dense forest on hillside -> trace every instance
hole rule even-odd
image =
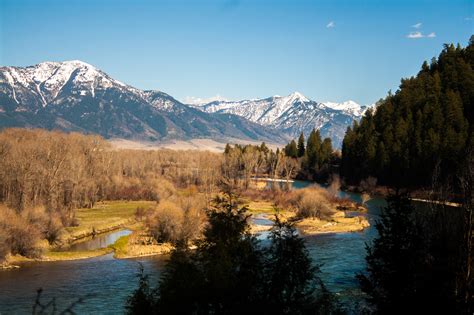
[[[438,58],[433,58],[430,63],[424,62],[418,74],[414,77],[402,80],[399,90],[395,94],[389,93],[385,99],[380,101],[375,111],[369,110],[359,123],[354,122],[353,126],[349,127],[343,142],[341,172],[347,183],[356,184],[367,177],[375,177],[379,184],[406,187],[427,187],[434,181],[444,181],[443,185],[449,185],[455,189],[458,184],[456,179],[464,170],[464,158],[473,141],[474,103],[474,36],[467,47],[445,45]]]

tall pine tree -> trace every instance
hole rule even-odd
[[[305,140],[303,132],[302,131],[298,139],[297,150],[298,152],[297,156],[299,157],[303,157],[305,153]]]

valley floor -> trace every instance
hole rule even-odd
[[[78,209],[76,215],[78,222],[78,226],[64,229],[60,238],[60,245],[54,246],[49,246],[46,241],[42,241],[43,254],[40,258],[34,259],[27,258],[17,255],[7,257],[7,263],[1,267],[5,268],[13,268],[16,264],[27,261],[55,261],[85,259],[113,253],[115,258],[123,259],[154,255],[168,254],[174,247],[169,243],[157,244],[146,231],[144,224],[136,220],[135,213],[137,207],[149,207],[155,205],[155,202],[145,201],[109,201],[97,203],[92,209]],[[260,200],[243,200],[249,205],[249,210],[252,215],[251,230],[253,234],[271,230],[272,222],[277,214],[284,220],[290,220],[294,222],[296,228],[304,235],[310,235],[328,233],[344,233],[361,231],[369,226],[367,219],[362,215],[347,217],[344,212],[338,210],[328,219],[319,219],[315,218],[297,219],[293,211],[282,210],[277,212],[270,201]],[[96,236],[100,236],[112,231],[130,230],[131,234],[120,237],[114,243],[102,248],[97,248],[89,250],[68,250],[67,245],[90,241]],[[67,248],[60,250],[61,246]],[[261,224],[262,220],[266,223]]]

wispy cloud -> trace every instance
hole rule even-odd
[[[411,27],[417,29],[413,31],[410,31],[406,36],[407,38],[412,39],[431,38],[435,38],[436,36],[435,32],[430,32],[430,33],[426,35],[422,33],[421,29],[422,27],[422,23],[420,22],[417,23],[411,26]]]
[[[415,32],[411,32],[405,37],[412,39],[416,39],[423,38],[424,36],[421,32],[417,31]]]
[[[474,16],[470,16],[472,17],[465,17],[464,20],[467,21],[473,21],[474,20]]]
[[[336,25],[334,21],[330,21],[326,26],[326,28],[334,28]]]

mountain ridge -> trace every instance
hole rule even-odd
[[[107,138],[119,138],[150,141],[183,140],[197,138],[208,138],[221,141],[238,138],[245,140],[273,142],[283,144],[291,138],[295,138],[303,131],[307,136],[313,128],[320,129],[323,137],[331,137],[334,147],[340,147],[346,128],[355,120],[359,120],[368,107],[360,105],[353,101],[347,101],[342,103],[313,101],[299,92],[284,96],[275,95],[267,98],[236,101],[231,101],[220,98],[208,103],[200,104],[185,104],[160,90],[142,90],[112,78],[105,72],[85,62],[77,60],[58,62],[43,62],[29,67],[0,67],[0,128],[13,127],[33,127],[98,134]]]
[[[310,99],[299,92],[294,92],[286,96],[281,96],[277,95],[266,98],[235,101],[218,100],[205,104],[191,105],[201,110],[210,113],[229,113],[243,117],[253,122],[280,130],[295,138],[302,132],[307,136],[313,128],[320,129],[323,137],[330,137],[335,147],[340,147],[347,127],[352,124],[353,120],[359,120],[370,106],[362,106],[351,100],[342,103],[328,102],[317,102]]]
[[[184,104],[164,92],[153,90],[141,90],[114,79],[104,72],[85,62],[73,60],[61,62],[44,62],[30,67],[0,67],[0,128],[13,127],[34,127],[99,134],[107,138],[116,138],[152,140],[207,138],[223,140],[234,138],[282,143],[288,140],[287,136],[275,130],[248,121],[241,117],[225,113],[208,114]]]

